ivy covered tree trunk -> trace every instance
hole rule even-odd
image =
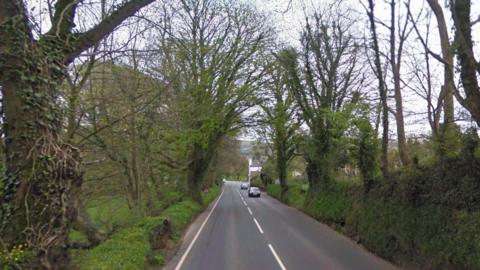
[[[276,144],[276,153],[277,169],[280,183],[281,191],[280,198],[283,202],[286,200],[286,192],[288,191],[287,176],[287,170],[288,160],[287,153],[286,140],[283,134],[280,129],[277,129],[277,136],[275,144]]]
[[[328,163],[329,155],[326,151],[329,148],[327,144],[329,140],[321,140],[316,130],[312,135],[313,138],[312,141],[304,153],[304,157],[306,161],[306,172],[309,185],[307,196],[307,201],[310,201],[316,197],[320,192],[328,190],[331,179],[330,171],[328,167],[332,165]]]
[[[277,166],[279,178],[281,189],[280,199],[285,202],[286,196],[286,192],[288,191],[287,178],[287,162],[282,154],[277,154]]]
[[[4,195],[2,199],[1,220],[2,218],[1,237],[7,243],[26,244],[38,252],[39,264],[48,269],[66,268],[69,260],[66,251],[71,222],[75,216],[74,200],[71,195],[73,190],[77,190],[81,187],[82,173],[80,167],[80,154],[78,149],[64,142],[60,137],[61,115],[57,105],[55,89],[63,77],[61,65],[41,47],[24,41],[27,46],[3,55],[9,65],[2,70],[1,82],[3,97],[6,164],[6,173]]]
[[[477,60],[474,51],[474,47],[475,43],[472,36],[473,24],[471,20],[471,16],[472,0],[458,0],[456,1],[451,1],[450,8],[455,27],[455,52],[457,56],[460,67],[460,79],[462,83],[465,94],[464,98],[457,90],[455,95],[460,104],[469,111],[474,121],[480,126],[480,85],[477,77],[480,75],[480,61]]]
[[[26,1],[16,0],[0,0],[0,85],[2,93],[3,122],[6,162],[6,173],[0,208],[0,238],[7,248],[17,244],[28,244],[28,248],[34,252],[32,264],[26,268],[59,269],[67,269],[69,260],[68,251],[68,235],[73,221],[77,215],[75,207],[76,200],[74,195],[80,191],[82,180],[82,172],[80,168],[80,151],[64,141],[60,135],[63,117],[59,109],[57,87],[63,81],[66,67],[82,52],[92,46],[114,30],[124,20],[154,0],[138,0],[124,1],[103,20],[85,32],[74,31],[76,10],[80,1],[70,0],[60,0],[55,2],[53,14],[51,21],[52,28],[45,33],[34,35],[27,10]]]
[[[312,131],[313,140],[310,144],[310,149],[307,149],[307,154],[311,156],[308,159],[307,163],[311,163],[309,167],[310,173],[306,174],[312,176],[309,193],[313,195],[321,191],[327,191],[329,188],[333,178],[333,169],[335,166],[333,160],[333,151],[332,138],[333,134],[329,131],[332,126],[326,116],[324,115],[316,119],[315,130]]]
[[[281,202],[286,200],[286,193],[288,189],[287,180],[287,164],[288,160],[287,153],[288,149],[287,149],[286,126],[286,121],[284,121],[283,113],[280,109],[282,105],[277,98],[277,106],[276,111],[278,115],[275,120],[274,142],[276,157],[276,165],[281,189],[280,198]]]
[[[321,190],[320,179],[320,174],[318,166],[314,161],[309,158],[305,157],[306,161],[306,171],[309,187],[306,200],[306,203],[310,202]]]
[[[203,204],[201,192],[201,186],[208,169],[210,163],[213,157],[214,149],[206,149],[200,144],[196,143],[193,145],[193,149],[190,154],[187,176],[187,183],[188,193],[197,203]]]

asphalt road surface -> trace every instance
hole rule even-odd
[[[259,198],[248,198],[246,191],[240,189],[240,182],[227,182],[219,199],[203,214],[192,224],[185,237],[183,245],[177,254],[164,269],[185,270],[250,270],[289,269],[294,270],[323,269],[327,270],[334,269],[382,270],[397,269],[396,267],[370,253],[354,242],[297,210],[287,206],[264,194]]]

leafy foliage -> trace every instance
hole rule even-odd
[[[13,246],[10,250],[5,247],[3,247],[0,251],[0,265],[2,269],[9,270],[17,269],[22,266],[22,264],[26,262],[32,256],[31,252],[29,252],[27,248],[28,248],[26,244],[20,244],[15,246]]]

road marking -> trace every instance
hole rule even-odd
[[[244,200],[243,203],[246,207],[247,205],[247,204]]]
[[[210,217],[220,200],[223,194],[224,190],[223,188],[222,191],[220,195],[214,205],[205,219],[201,225],[201,226],[194,237],[192,241],[185,252],[182,256],[179,262],[175,268],[175,270],[180,270],[185,260],[193,246],[198,237],[206,224]]]
[[[277,262],[282,270],[286,270],[286,268],[275,251],[272,245],[270,244],[268,244],[269,247],[272,253],[277,261]]]
[[[251,216],[252,214],[253,216],[253,214],[250,208],[248,206],[247,208],[249,212]]]
[[[257,226],[261,234],[263,234],[264,233],[261,227],[258,222],[254,217],[253,219]]]

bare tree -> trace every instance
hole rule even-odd
[[[434,67],[431,62],[432,58],[429,47],[430,43],[431,15],[431,11],[426,15],[425,22],[425,36],[420,38],[422,41],[422,49],[423,59],[416,56],[412,56],[410,61],[413,74],[413,78],[417,81],[419,87],[411,86],[407,83],[405,85],[427,102],[427,118],[432,131],[432,135],[436,137],[440,136],[440,119],[442,111],[444,98],[443,92],[446,87],[441,87],[441,91],[435,91],[435,83],[436,79]],[[419,34],[416,22],[414,22],[413,26]],[[411,16],[410,11],[409,12],[409,16]]]
[[[403,165],[408,165],[409,159],[406,147],[406,141],[402,94],[401,79],[401,68],[404,45],[413,28],[408,26],[409,20],[406,15],[402,24],[399,14],[397,20],[396,7],[397,5],[395,0],[390,0],[390,23],[389,27],[390,33],[390,62],[393,78],[394,86],[395,110],[394,114],[395,116],[397,129],[398,147],[401,161]],[[409,0],[406,3],[407,8],[411,5]],[[397,29],[398,31],[398,45],[397,42]],[[399,26],[396,26],[397,22]]]

